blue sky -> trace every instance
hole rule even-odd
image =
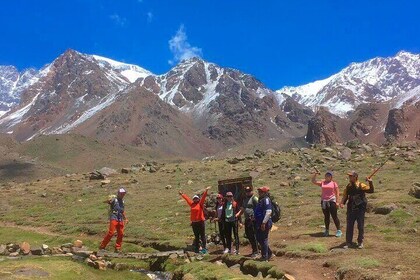
[[[222,0],[78,0],[68,1],[24,0],[3,1],[0,7],[0,65],[14,65],[21,69],[29,67],[39,68],[70,48],[89,54],[96,54],[139,65],[157,74],[166,72],[183,57],[199,55],[204,59],[224,66],[236,68],[253,75],[275,90],[285,85],[297,85],[327,77],[354,61],[363,61],[376,56],[392,56],[402,49],[420,54],[420,23],[418,16],[420,1],[357,0],[349,1],[335,0],[315,1],[287,0]]]

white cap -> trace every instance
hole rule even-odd
[[[121,187],[118,191],[118,193],[126,193],[126,190],[125,189]]]
[[[195,198],[199,199],[200,197],[198,195],[194,195],[192,199],[196,199]]]

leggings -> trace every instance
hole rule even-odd
[[[224,226],[225,228],[225,235],[227,246],[228,249],[231,250],[232,244],[232,230],[234,235],[235,241],[235,245],[236,251],[239,251],[239,242],[238,225],[236,221],[232,221],[234,222],[225,222]]]
[[[194,239],[194,246],[197,253],[199,250],[200,245],[200,241],[201,241],[202,247],[204,250],[206,248],[206,244],[205,227],[205,222],[203,221],[199,221],[197,222],[193,222],[191,223],[195,238]]]
[[[339,230],[341,229],[340,224],[337,213],[337,207],[335,202],[333,201],[329,201],[331,202],[326,202],[325,209],[323,207],[322,209],[324,216],[324,221],[326,230],[329,230],[330,220],[330,214],[333,219],[335,225],[338,231]],[[322,201],[321,204],[322,206]]]

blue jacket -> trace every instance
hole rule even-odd
[[[260,198],[258,203],[256,207],[254,212],[256,225],[258,227],[260,227],[264,219],[267,210],[272,210],[272,203],[269,197],[267,195],[266,197]],[[266,225],[267,228],[271,228],[272,222],[270,217]]]

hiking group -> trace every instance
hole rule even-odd
[[[269,187],[265,186],[257,188],[258,196],[254,194],[252,187],[248,186],[245,190],[245,198],[239,203],[234,200],[234,194],[229,191],[217,194],[217,200],[214,211],[215,215],[210,220],[218,225],[218,231],[224,254],[239,254],[239,228],[245,227],[245,235],[251,245],[252,251],[251,256],[267,262],[273,255],[269,245],[269,234],[273,224],[280,219],[280,208],[271,196]],[[349,181],[344,189],[342,200],[340,201],[339,185],[333,180],[333,172],[327,171],[323,180],[317,182],[316,177],[320,172],[316,171],[312,177],[312,183],[321,188],[321,206],[324,216],[325,230],[323,236],[329,236],[330,215],[336,227],[336,237],[342,237],[342,232],[340,222],[337,214],[338,208],[343,208],[347,203],[347,219],[345,248],[353,247],[353,234],[355,221],[357,223],[358,233],[357,244],[358,249],[363,249],[364,229],[364,221],[367,203],[366,194],[375,192],[371,177],[366,177],[367,185],[359,181],[358,174],[354,171],[347,173]],[[207,250],[205,203],[208,192],[211,187],[207,187],[201,196],[195,195],[191,198],[180,190],[179,193],[186,202],[190,208],[190,221],[194,236],[193,246],[197,253],[207,254]],[[121,248],[125,225],[128,221],[124,209],[124,197],[127,191],[123,188],[119,188],[117,195],[110,196],[106,201],[110,206],[109,220],[110,220],[108,232],[101,243],[99,249],[105,249],[116,230],[117,236],[115,247],[116,252],[120,252]],[[242,222],[244,216],[244,225]]]

